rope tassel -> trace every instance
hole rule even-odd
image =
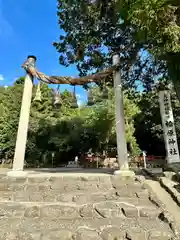
[[[38,83],[35,97],[33,101],[40,102],[42,101],[41,96],[41,85],[40,87],[41,83],[39,81]]]
[[[102,98],[104,99],[108,99],[108,96],[109,94],[107,86],[104,84],[102,94]]]
[[[72,99],[71,108],[75,108],[74,109],[79,107],[77,103],[77,100],[75,91],[75,87],[74,85],[74,90],[72,94]]]
[[[54,104],[55,106],[59,106],[59,108],[62,104],[62,102],[61,95],[59,89],[59,85],[58,88],[56,92],[55,91]]]
[[[88,104],[87,102],[88,106],[92,106],[94,103],[93,94],[91,89],[89,89],[88,92]]]

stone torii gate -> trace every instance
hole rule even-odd
[[[108,76],[113,73],[115,95],[116,113],[116,126],[117,144],[118,160],[120,169],[114,172],[114,174],[119,174],[123,176],[134,176],[134,172],[129,170],[127,148],[125,130],[124,114],[123,99],[122,84],[120,72],[120,58],[119,54],[113,54],[113,66],[101,72],[83,77],[79,78],[66,77],[52,76],[48,76],[36,70],[35,66],[36,60],[36,56],[29,56],[25,62],[22,67],[25,69],[27,74],[25,78],[24,88],[20,116],[18,130],[14,157],[13,166],[12,170],[7,173],[7,176],[12,177],[23,177],[27,176],[28,172],[24,170],[25,153],[26,147],[28,129],[29,121],[30,110],[32,97],[33,83],[33,79],[36,78],[40,81],[49,84],[61,84],[82,85],[93,82],[97,82],[103,78]]]

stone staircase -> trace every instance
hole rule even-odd
[[[174,234],[172,224],[168,222],[164,215],[164,210],[156,196],[141,183],[132,179],[121,179],[117,176],[106,175],[102,176],[95,176],[91,175],[77,176],[77,174],[72,176],[56,176],[52,174],[51,176],[43,176],[39,174],[21,178],[8,178],[1,175],[0,182],[0,240],[121,240],[125,239],[134,240],[164,240],[177,239]]]

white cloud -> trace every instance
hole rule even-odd
[[[84,105],[83,104],[83,101],[81,100],[77,100],[77,104],[80,106]]]
[[[77,102],[78,105],[81,106],[83,105],[82,98],[81,100],[81,95],[80,94],[76,94]]]
[[[0,75],[0,81],[3,81],[4,79],[4,77],[1,73]]]
[[[81,95],[80,94],[76,94],[77,99],[81,99]]]

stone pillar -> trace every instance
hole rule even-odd
[[[118,70],[114,72],[114,81],[115,101],[115,107],[116,123],[116,127],[117,145],[118,161],[120,169],[120,170],[114,172],[114,174],[119,174],[123,176],[134,176],[134,172],[133,172],[129,170],[128,159],[127,146],[125,128],[124,112],[123,97],[122,84],[120,70]],[[119,66],[120,64],[120,58],[119,54],[114,54],[113,57],[113,65],[115,65]]]
[[[32,95],[33,85],[33,78],[31,74],[27,73],[26,77],[25,78],[23,95],[22,100],[20,116],[18,130],[14,157],[13,166],[12,170],[7,173],[8,176],[16,177],[20,177],[28,175],[27,174],[27,173],[23,171],[24,166],[25,154],[27,138],[30,111]],[[28,56],[27,62],[28,61],[30,65],[35,65],[36,57],[32,56]]]
[[[161,115],[163,129],[165,145],[166,149],[166,154],[167,162],[168,164],[175,163],[180,163],[179,153],[177,140],[175,127],[174,124],[174,119],[173,114],[170,97],[170,94],[168,90],[164,90],[166,91],[160,91],[159,94],[160,111]]]

